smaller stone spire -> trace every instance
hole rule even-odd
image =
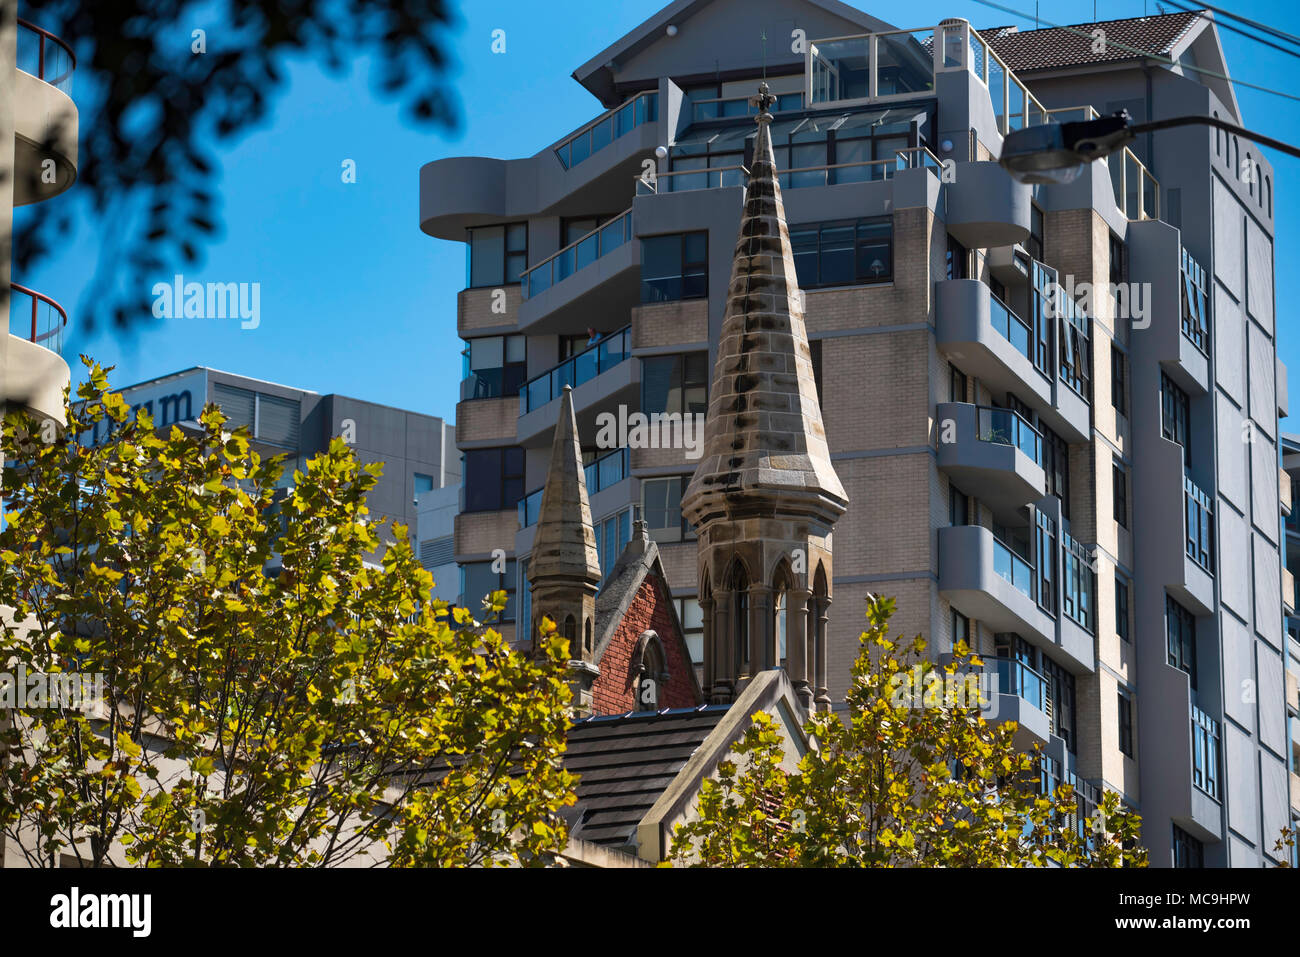
[[[575,711],[581,715],[592,712],[592,686],[600,671],[594,664],[595,597],[602,578],[586,485],[571,388],[564,387],[552,448],[550,468],[543,492],[535,538],[528,568],[532,607],[528,645],[536,650],[543,618],[549,618],[569,644],[569,668]]]
[[[529,567],[530,583],[539,580],[565,580],[599,585],[601,576],[571,389],[567,384],[564,388],[552,449],[550,468],[544,488]]]

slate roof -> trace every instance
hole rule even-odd
[[[1040,29],[1008,32],[1005,26],[977,31],[1014,73],[1127,60],[1140,56],[1134,49],[1165,56],[1196,22],[1200,14],[1188,12],[1175,13]],[[1101,29],[1108,41],[1104,53],[1093,53],[1093,29]]]
[[[569,731],[564,765],[568,771],[580,775],[576,805],[565,810],[572,837],[605,846],[620,848],[635,842],[637,826],[727,712],[729,705],[710,705],[697,708],[588,718],[575,723]]]

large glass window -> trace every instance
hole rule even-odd
[[[1063,518],[1070,518],[1069,451],[1067,443],[1049,428],[1040,422],[1039,426],[1043,440],[1043,464],[1046,480],[1046,492],[1060,498]]]
[[[689,476],[672,476],[663,478],[643,479],[642,484],[643,515],[648,528],[657,539],[670,541],[689,538],[692,528],[682,515],[681,504],[682,493],[689,482]]]
[[[1062,291],[1058,290],[1058,307],[1061,316],[1059,328],[1060,342],[1060,375],[1063,382],[1085,399],[1091,400],[1091,357],[1089,331],[1090,321],[1080,308]]]
[[[631,510],[630,508],[595,524],[596,542],[602,578],[607,577],[630,539],[631,527]]]
[[[1025,248],[1034,260],[1041,262],[1045,260],[1044,251],[1044,213],[1036,204],[1031,204],[1031,225],[1030,236],[1025,242]]]
[[[1075,676],[1041,651],[1038,656],[1040,660],[1039,672],[1044,676],[1048,701],[1050,702],[1050,731],[1065,741],[1067,750],[1074,753],[1077,749],[1077,742],[1075,732],[1077,725],[1075,700],[1076,694]]]
[[[1132,701],[1128,690],[1120,687],[1117,694],[1118,716],[1119,748],[1122,753],[1130,757],[1134,756],[1133,743],[1133,726]]]
[[[1036,539],[1036,598],[1038,605],[1050,614],[1055,614],[1057,599],[1057,576],[1058,558],[1055,520],[1044,512],[1035,509]]]
[[[1161,377],[1162,421],[1162,437],[1183,445],[1185,465],[1191,463],[1190,437],[1190,401],[1188,395],[1162,372]]]
[[[1181,256],[1182,288],[1181,300],[1182,330],[1185,336],[1203,353],[1208,355],[1209,341],[1209,291],[1206,271],[1183,248]]]
[[[700,298],[708,296],[707,231],[642,238],[641,246],[641,302],[648,303]]]
[[[501,621],[514,621],[516,612],[516,562],[512,559],[505,561],[505,570],[501,572],[493,571],[494,561],[465,563],[461,565],[461,602],[477,619],[483,615],[482,600],[493,591],[503,590],[507,592],[507,602]]]
[[[642,359],[642,411],[647,414],[658,413],[707,413],[708,360],[706,351],[668,356],[651,356]]]
[[[795,226],[790,227],[790,236],[799,285],[803,288],[892,281],[892,217],[875,218]]]
[[[461,392],[461,400],[516,396],[527,377],[526,348],[527,337],[522,335],[486,337],[468,340],[463,354],[465,369]]]
[[[1117,459],[1113,458],[1112,468],[1113,496],[1113,518],[1123,528],[1128,528],[1128,473],[1126,467]]]
[[[515,508],[524,493],[524,449],[517,447],[466,450],[463,461],[465,512],[497,511]]]
[[[527,266],[527,255],[528,243],[526,222],[502,225],[469,228],[468,233],[468,287],[498,286],[519,281]]]
[[[1204,852],[1202,843],[1176,825],[1172,825],[1173,831],[1173,867],[1178,868],[1204,868]]]
[[[1195,626],[1195,619],[1191,612],[1170,597],[1166,595],[1167,659],[1169,664],[1184,671],[1189,675],[1191,688],[1195,690],[1197,686],[1197,664]]]
[[[1062,611],[1065,615],[1091,633],[1095,633],[1096,625],[1095,597],[1096,591],[1096,576],[1092,569],[1092,560],[1086,548],[1063,530],[1061,536],[1063,561],[1062,565],[1063,583]]]

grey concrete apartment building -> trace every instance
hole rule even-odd
[[[205,367],[196,367],[117,389],[131,409],[147,409],[158,427],[198,428],[197,418],[206,403],[216,404],[227,417],[227,428],[248,427],[255,451],[264,456],[286,455],[282,484],[290,485],[294,469],[305,469],[307,459],[327,448],[332,437],[342,436],[362,464],[382,462],[385,470],[366,500],[373,519],[405,525],[426,569],[443,574],[434,596],[454,600],[457,594],[456,566],[449,560],[450,536],[435,507],[455,498],[460,481],[460,459],[454,447],[454,427],[437,417],[336,394],[323,394]]]
[[[1212,15],[1173,14],[1052,29],[978,28],[959,18],[902,30],[836,0],[676,0],[572,73],[595,98],[592,119],[529,158],[440,158],[421,168],[420,225],[430,237],[467,244],[468,268],[456,315],[467,361],[456,418],[466,489],[454,536],[468,604],[497,586],[513,592],[504,631],[530,618],[526,573],[561,395],[571,385],[603,572],[607,574],[639,507],[657,542],[698,669],[703,646],[695,536],[679,505],[696,465],[685,449],[601,444],[598,414],[705,412],[755,131],[751,99],[764,75],[777,98],[772,134],[831,457],[850,503],[836,527],[829,663],[831,700],[843,700],[867,592],[897,596],[896,629],[926,635],[938,655],[965,638],[999,674],[1001,715],[1018,720],[1022,742],[1045,747],[1044,780],[1072,780],[1087,801],[1108,787],[1140,810],[1154,866],[1263,866],[1277,861],[1273,843],[1296,812],[1294,722],[1288,722],[1282,546],[1292,496],[1279,460],[1279,418],[1287,413],[1286,373],[1276,360],[1272,168],[1254,144],[1200,125],[1148,135],[1065,184],[1033,187],[1013,181],[995,161],[1009,130],[1126,110],[1138,121],[1191,114],[1241,121]],[[771,608],[772,588],[760,580],[749,588],[753,607]],[[1095,53],[1094,29],[1111,42]]]

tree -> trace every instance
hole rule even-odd
[[[100,367],[83,358],[90,377],[66,407],[68,427],[61,435],[18,412],[6,417],[3,436],[7,525],[0,533],[0,603],[14,612],[0,617],[0,669],[12,674],[102,676],[103,692],[88,705],[66,699],[19,702],[0,731],[0,829],[33,866],[49,866],[72,854],[84,865],[331,865],[382,860],[399,865],[543,864],[564,847],[567,833],[556,812],[574,801],[573,779],[560,764],[569,720],[566,643],[551,631],[537,660],[514,652],[498,632],[428,596],[432,583],[399,525],[378,566],[365,558],[382,544],[364,502],[382,467],[359,464],[338,438],[284,484],[279,459],[262,460],[243,432],[225,433],[219,408],[205,407],[197,434],[157,434],[146,411],[133,416]],[[85,440],[99,422],[107,437],[96,445]],[[496,592],[485,607],[500,613],[506,593]]]
[[[987,867],[992,866],[1145,866],[1145,851],[1136,848],[1139,818],[1106,791],[1094,814],[1081,816],[1078,797],[1068,783],[1043,794],[1040,755],[1020,752],[1013,745],[1015,723],[989,724],[974,699],[961,697],[977,687],[970,677],[984,664],[962,643],[950,663],[940,667],[926,660],[920,636],[905,644],[888,637],[888,621],[895,609],[894,599],[871,598],[847,697],[848,722],[829,712],[812,715],[804,729],[816,745],[798,761],[798,774],[784,771],[782,742],[772,717],[760,712],[734,749],[736,760],[721,761],[716,778],[702,783],[697,818],[676,828],[673,859],[699,866]]]
[[[442,39],[453,17],[447,0],[225,0],[216,4],[202,0],[23,0],[20,16],[64,38],[75,51],[81,157],[77,188],[106,227],[97,269],[78,321],[87,332],[105,317],[121,328],[151,316],[148,292],[156,282],[200,261],[203,245],[219,232],[218,167],[210,144],[232,139],[263,121],[285,83],[285,59],[309,54],[337,74],[350,62],[371,58],[374,83],[385,97],[403,99],[408,117],[423,125],[453,130],[459,123],[455,94],[446,77],[447,56]],[[12,249],[17,270],[26,271],[70,234],[73,219],[67,203],[33,204]],[[63,131],[50,129],[45,139],[55,142]]]

